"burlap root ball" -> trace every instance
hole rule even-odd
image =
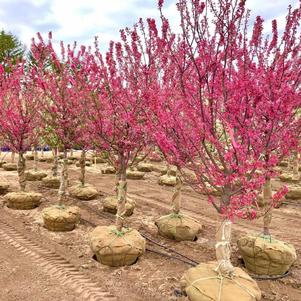
[[[170,176],[166,174],[167,175],[160,176],[158,180],[158,183],[159,185],[174,186],[176,185],[176,177],[174,176]]]
[[[154,163],[153,167],[153,171],[157,173],[160,173],[162,176],[165,172],[166,168],[166,166],[162,165],[155,165]]]
[[[60,179],[61,178],[52,176],[48,176],[44,178],[43,177],[42,182],[45,187],[57,189],[60,187]]]
[[[295,178],[294,175],[291,173],[283,173],[279,175],[279,177],[280,181],[284,182],[293,183],[299,182],[300,178],[301,177]]]
[[[288,161],[280,161],[277,165],[281,167],[288,167]]]
[[[92,166],[92,162],[90,161],[85,161],[85,166],[88,167]],[[79,167],[80,167],[80,162],[76,162],[76,166]]]
[[[112,166],[108,165],[101,168],[102,175],[103,174],[115,174],[116,172],[115,168]]]
[[[4,164],[8,163],[5,161],[0,161],[0,168],[2,168]]]
[[[176,166],[172,166],[168,168],[167,166],[162,170],[161,175],[166,175],[169,170],[169,175],[172,176],[174,176],[175,177],[177,173],[177,168]]]
[[[40,181],[47,176],[47,173],[44,171],[40,170],[34,171],[36,170],[27,170],[25,173],[26,180],[31,181]]]
[[[221,276],[214,269],[218,266],[217,262],[210,262],[208,263],[203,263],[186,271],[182,277],[180,282],[182,290],[186,293],[190,301],[257,301],[261,300],[261,292],[256,282],[245,272],[239,268],[235,268],[234,274],[233,278]]]
[[[105,158],[99,157],[95,157],[97,158],[93,157],[93,158],[92,160],[94,164],[96,160],[96,164],[107,163],[107,160]]]
[[[34,192],[12,192],[5,195],[5,200],[7,201],[7,205],[9,208],[23,210],[27,210],[35,208],[39,206],[41,198],[42,198],[42,194]]]
[[[9,171],[17,171],[17,163],[5,163],[7,164],[3,164],[2,166],[4,170]]]
[[[121,236],[117,231],[115,226],[97,226],[90,234],[90,244],[92,251],[96,256],[97,260],[101,263],[105,265],[116,267],[130,265],[136,262],[139,257],[145,252],[145,239],[141,236],[137,230],[133,229],[127,229],[123,228]]]
[[[34,160],[34,155],[32,154],[26,154],[25,157],[26,160],[31,161],[29,160]]]
[[[78,207],[74,206],[54,206],[43,209],[42,214],[43,219],[45,228],[46,228],[51,231],[70,231],[74,229],[80,218],[80,211]]]
[[[241,254],[243,258],[246,268],[251,272],[258,275],[270,275],[268,276],[282,275],[286,273],[297,258],[295,248],[291,245],[281,241],[275,239],[269,236],[262,236],[248,235],[243,237],[238,240],[238,247]]]
[[[118,201],[116,196],[109,196],[105,198],[103,202],[103,211],[113,213],[111,214],[116,214],[117,212],[117,205]],[[126,209],[125,216],[131,216],[133,213],[136,205],[135,201],[129,198],[127,198],[127,201],[125,207]]]
[[[152,172],[153,170],[153,164],[145,162],[140,162],[137,166],[137,170],[143,172]]]
[[[6,182],[0,182],[0,195],[6,194],[8,192],[9,184]]]
[[[144,178],[145,174],[145,173],[140,171],[134,170],[128,170],[126,174],[126,175],[128,179],[139,180]]]
[[[295,200],[297,199],[301,199],[301,186],[291,186],[287,189],[289,189],[288,193],[285,196],[286,199],[291,199]]]
[[[68,159],[67,161],[67,165],[71,165],[75,163],[73,162],[75,161],[71,160]],[[58,161],[59,164],[63,164],[63,161],[65,160],[62,159]]]
[[[98,196],[98,192],[96,188],[92,185],[88,184],[85,184],[83,187],[82,184],[77,184],[69,188],[69,192],[72,197],[82,200],[90,200],[94,199]]]
[[[168,215],[160,217],[155,223],[158,229],[159,234],[165,237],[178,241],[194,241],[198,235],[201,231],[202,227],[198,222],[189,217],[184,216],[180,214],[172,214],[174,213]]]

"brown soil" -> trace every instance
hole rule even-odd
[[[87,183],[92,184],[99,190],[100,196],[95,200],[85,202],[69,198],[66,204],[79,206],[81,210],[82,220],[74,231],[63,233],[49,232],[43,227],[41,213],[42,209],[57,202],[57,190],[43,188],[40,182],[28,182],[28,190],[38,191],[43,194],[42,204],[37,208],[29,211],[8,209],[3,203],[4,199],[0,198],[0,207],[1,220],[12,226],[20,235],[37,244],[41,250],[47,250],[69,262],[79,272],[79,277],[84,277],[97,284],[96,287],[114,297],[105,300],[144,301],[187,301],[186,297],[178,295],[179,281],[182,275],[191,265],[172,257],[180,258],[174,253],[147,241],[147,252],[133,266],[118,268],[104,266],[93,260],[88,241],[88,233],[97,225],[108,225],[113,223],[114,215],[102,212],[102,201],[105,195],[114,194],[115,175],[101,175],[101,163],[96,166],[87,167]],[[206,262],[215,259],[214,245],[215,227],[218,215],[207,202],[206,197],[193,192],[188,186],[184,186],[183,197],[183,213],[191,216],[199,221],[203,226],[203,230],[196,242],[175,242],[159,236],[154,222],[157,218],[169,212],[171,198],[173,191],[172,187],[161,186],[157,184],[159,173],[152,172],[145,175],[145,180],[128,180],[128,195],[136,201],[137,206],[132,217],[127,218],[126,225],[135,228],[150,239],[181,253],[197,262]],[[35,301],[48,300],[98,300],[88,293],[83,298],[69,284],[64,282],[54,272],[49,274],[35,259],[14,248],[1,238],[0,251],[0,301],[27,300]],[[288,201],[282,206],[274,211],[274,218],[272,222],[271,231],[275,237],[294,244],[299,256],[301,248],[301,200]],[[289,276],[278,280],[257,280],[263,294],[263,300],[290,301],[301,301],[301,262],[299,258],[294,265]],[[235,221],[233,236],[233,263],[243,268],[236,244],[237,239],[243,233],[260,233],[262,220],[256,220],[255,222],[243,221]],[[6,179],[10,185],[9,191],[17,191],[17,172],[0,170],[0,176]],[[79,167],[72,164],[69,168],[71,185],[78,181]],[[50,169],[52,165],[42,162],[38,162],[40,169]],[[32,163],[28,162],[28,169]],[[276,186],[282,185],[279,181]],[[152,163],[158,165],[163,163]]]

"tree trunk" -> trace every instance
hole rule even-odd
[[[167,166],[167,173],[166,173],[168,177],[171,176],[171,169],[169,163]]]
[[[35,148],[33,145],[31,148],[32,156],[34,156]]]
[[[300,179],[299,168],[299,154],[296,152],[294,156],[293,167],[293,178],[294,180],[298,180]]]
[[[25,169],[26,167],[25,161],[24,154],[23,152],[19,152],[18,164],[17,167],[19,182],[20,187],[21,191],[25,191],[26,185]]]
[[[70,149],[70,157],[73,157],[73,149]]]
[[[264,206],[265,208],[269,206],[271,202],[272,194],[271,180],[270,177],[266,177],[266,181],[263,188],[263,200]],[[271,207],[267,213],[266,212],[263,218],[263,231],[264,235],[270,235],[270,225],[272,218],[272,209]]]
[[[226,276],[232,276],[234,272],[234,268],[231,262],[231,244],[230,246],[231,238],[232,222],[228,219],[224,219],[221,224],[218,225],[218,228],[216,234],[216,243],[215,247],[216,251],[216,256],[218,264],[216,271],[220,274]]]
[[[38,152],[36,148],[35,147],[34,154],[34,170],[37,171],[38,167],[37,168],[38,156]]]
[[[67,162],[68,161],[67,156],[67,151],[65,148],[64,153],[64,155],[63,160],[61,173],[60,178],[60,185],[58,193],[59,195],[59,205],[62,206],[66,198],[66,189],[68,181],[68,177]]]
[[[181,205],[182,194],[181,191],[182,186],[182,182],[179,176],[177,176],[176,180],[176,184],[174,193],[172,197],[172,210],[174,214],[179,214]]]
[[[79,179],[83,188],[84,184],[85,186],[85,172],[86,156],[86,151],[84,150],[82,150],[81,154],[80,163],[79,161],[81,171],[80,173],[80,177]]]
[[[118,190],[117,197],[117,206],[116,223],[116,227],[118,231],[122,231],[123,226],[124,222],[124,217],[126,201],[127,187],[126,176],[126,172],[125,159],[123,155],[124,154],[120,154],[120,163],[119,180],[117,190]]]
[[[41,149],[41,158],[44,158],[44,146],[42,146]]]
[[[57,177],[58,173],[58,149],[56,148],[55,147],[53,151],[52,149],[54,160],[52,169],[53,177]]]
[[[15,153],[16,152],[12,151],[11,156],[11,162],[14,163],[15,161]]]

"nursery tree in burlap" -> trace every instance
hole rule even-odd
[[[49,230],[58,231],[68,231],[73,229],[79,218],[79,209],[75,207],[64,206],[63,204],[66,198],[68,181],[67,158],[67,150],[73,147],[79,137],[82,137],[83,129],[83,116],[80,108],[78,91],[74,88],[77,84],[76,79],[73,75],[71,66],[73,58],[76,54],[76,43],[72,48],[69,44],[66,48],[61,41],[61,56],[59,56],[53,48],[50,32],[49,40],[45,43],[40,34],[37,41],[33,40],[31,50],[32,55],[35,61],[34,67],[39,71],[38,83],[43,92],[43,110],[40,115],[46,127],[50,129],[52,134],[57,140],[58,146],[61,146],[64,152],[60,177],[59,198],[59,206],[44,209],[43,214],[45,225]]]
[[[30,148],[32,144],[35,144],[38,138],[38,132],[37,130],[40,126],[39,110],[41,109],[40,94],[35,85],[37,75],[34,70],[28,70],[23,60],[14,65],[10,65],[10,72],[6,73],[3,67],[0,65],[0,99],[1,111],[0,109],[1,118],[0,123],[2,136],[5,140],[5,144],[8,145],[11,150],[19,154],[18,167],[19,182],[21,191],[25,191],[26,186],[25,169],[25,162],[24,153]]]
[[[144,104],[142,100],[143,86],[148,82],[143,82],[138,74],[148,70],[143,70],[137,45],[139,42],[135,33],[127,29],[121,32],[122,42],[111,42],[109,49],[104,59],[97,46],[95,53],[88,51],[84,54],[82,62],[90,80],[84,82],[88,86],[86,98],[89,104],[85,106],[89,120],[88,128],[95,147],[100,151],[106,150],[116,170],[117,192],[117,210],[115,226],[103,227],[97,227],[91,234],[91,247],[100,262],[113,266],[128,265],[134,263],[140,255],[144,253],[145,247],[145,239],[134,229],[124,227],[125,216],[129,214],[127,208],[129,199],[127,203],[127,183],[126,176],[127,168],[135,164],[138,154],[146,147],[148,142],[145,129],[145,119]]]
[[[31,52],[35,60],[35,66],[39,72],[39,86],[43,92],[43,110],[41,114],[46,129],[50,129],[50,135],[54,136],[57,141],[58,145],[62,147],[64,154],[61,175],[61,180],[59,192],[59,203],[62,204],[65,198],[68,178],[67,163],[67,150],[71,148],[76,142],[78,137],[82,137],[83,126],[82,124],[83,116],[80,109],[79,102],[80,98],[77,91],[74,87],[77,84],[73,75],[71,66],[73,57],[75,54],[75,49],[76,43],[72,48],[69,44],[66,48],[61,42],[61,57],[57,54],[53,48],[50,33],[48,42],[46,44],[40,35],[38,35],[38,41],[33,40],[31,48]],[[45,68],[46,61],[48,67]]]
[[[139,41],[135,31],[131,32],[127,29],[121,32],[121,36],[122,42],[111,42],[104,61],[101,54],[97,49],[92,61],[91,54],[87,54],[87,61],[89,58],[90,70],[90,82],[91,88],[89,109],[91,109],[89,115],[91,134],[95,145],[100,150],[106,149],[109,152],[111,161],[115,166],[117,178],[118,202],[116,220],[116,225],[118,232],[123,229],[127,190],[126,173],[128,167],[133,165],[137,160],[138,154],[147,147],[148,141],[145,129],[145,119],[144,104],[142,100],[143,87],[148,82],[143,82],[140,73],[148,71],[143,69],[141,62],[141,54],[138,50]],[[144,79],[148,80],[145,75]]]
[[[24,61],[20,61],[13,64],[6,63],[7,68],[9,65],[10,73],[6,72],[4,67],[0,64],[0,123],[1,135],[5,142],[13,152],[18,153],[18,163],[17,168],[20,188],[21,192],[14,192],[10,193],[5,196],[9,207],[17,209],[31,209],[38,206],[42,194],[31,192],[25,192],[26,187],[25,162],[24,153],[29,149],[32,144],[36,143],[38,131],[35,130],[40,127],[40,119],[38,113],[41,107],[39,90],[35,87],[35,82],[37,78],[37,74],[34,70],[27,68]]]
[[[249,38],[249,12],[245,7],[245,1],[206,1],[206,5],[199,1],[180,0],[177,5],[181,23],[181,34],[173,33],[162,11],[163,1],[159,1],[162,24],[161,34],[154,48],[160,65],[159,69],[158,93],[154,93],[153,109],[155,116],[152,121],[158,143],[163,151],[177,165],[195,188],[208,195],[209,201],[223,218],[217,232],[216,255],[218,263],[215,270],[222,276],[233,278],[235,269],[230,260],[231,221],[236,217],[252,219],[257,217],[257,208],[254,204],[254,200],[280,157],[287,151],[287,147],[283,148],[283,138],[288,134],[288,147],[293,146],[295,137],[288,131],[294,127],[294,110],[300,100],[295,84],[300,79],[296,59],[293,66],[288,66],[288,58],[299,52],[299,39],[294,45],[295,37],[289,38],[298,24],[300,10],[289,12],[288,23],[281,47],[277,41],[277,32],[263,40],[261,23],[257,20],[253,27],[253,35]],[[271,85],[273,79],[283,75],[285,79],[277,81],[276,86]],[[275,201],[283,195],[284,189],[273,196]],[[293,68],[286,78],[286,68]],[[212,194],[212,190],[221,196],[216,198]],[[287,80],[297,73],[292,82]],[[276,88],[274,95],[270,93]],[[289,97],[283,97],[289,92]],[[281,52],[288,52],[287,56]],[[268,88],[269,93],[264,88]]]

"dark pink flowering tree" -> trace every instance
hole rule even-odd
[[[143,98],[144,87],[148,82],[142,80],[141,73],[147,73],[147,69],[143,69],[141,54],[138,50],[139,40],[135,30],[133,31],[127,30],[121,32],[122,42],[115,43],[111,41],[109,50],[104,59],[98,50],[93,54],[87,52],[86,61],[90,68],[89,77],[90,94],[89,115],[91,133],[96,147],[101,150],[105,149],[109,152],[110,158],[116,169],[117,179],[118,200],[116,226],[118,231],[122,230],[124,219],[127,186],[126,177],[126,169],[136,163],[138,154],[148,146],[148,139],[145,128],[146,119]]]
[[[296,146],[298,123],[294,113],[300,104],[300,40],[297,33],[300,19],[300,9],[288,11],[286,28],[281,39],[278,36],[276,22],[273,20],[273,34],[271,38],[263,36],[263,21],[258,17],[253,27],[253,35],[249,39],[249,12],[245,7],[245,1],[215,0],[206,1],[206,5],[200,1],[180,0],[177,5],[181,20],[181,32],[178,36],[172,32],[162,10],[163,1],[159,1],[162,23],[162,37],[158,36],[156,44],[152,48],[157,57],[159,79],[157,93],[153,93],[155,101],[151,102],[154,114],[151,120],[151,128],[161,149],[170,162],[178,166],[184,176],[190,175],[189,181],[197,189],[208,194],[210,202],[224,219],[217,235],[216,253],[218,261],[218,270],[225,274],[233,274],[233,267],[230,260],[231,221],[235,217],[252,219],[256,217],[258,208],[253,205],[260,189],[269,179],[278,160]],[[275,201],[283,195],[284,190],[273,196]],[[211,195],[212,189],[221,196],[216,198]],[[153,24],[153,32],[158,31]]]
[[[3,138],[5,143],[12,151],[19,154],[18,165],[18,174],[21,191],[25,191],[26,186],[25,169],[25,161],[24,154],[31,146],[37,142],[38,138],[38,132],[37,130],[40,126],[39,110],[41,109],[40,94],[35,85],[35,81],[37,80],[37,74],[26,66],[24,61],[21,61],[9,67],[10,71],[6,72],[3,66],[0,64],[0,123],[1,135]]]
[[[48,42],[46,44],[40,35],[38,35],[38,41],[33,40],[31,50],[37,70],[39,71],[39,86],[43,92],[43,109],[41,112],[41,117],[46,127],[55,138],[59,146],[61,146],[64,152],[63,165],[61,173],[61,180],[59,192],[59,200],[60,204],[64,201],[68,179],[67,162],[67,150],[71,148],[80,141],[87,137],[83,132],[85,127],[84,122],[84,118],[79,101],[81,98],[80,91],[77,87],[77,82],[72,69],[72,65],[76,56],[76,43],[72,48],[69,44],[66,48],[61,42],[61,56],[58,55],[53,48],[50,34]]]

